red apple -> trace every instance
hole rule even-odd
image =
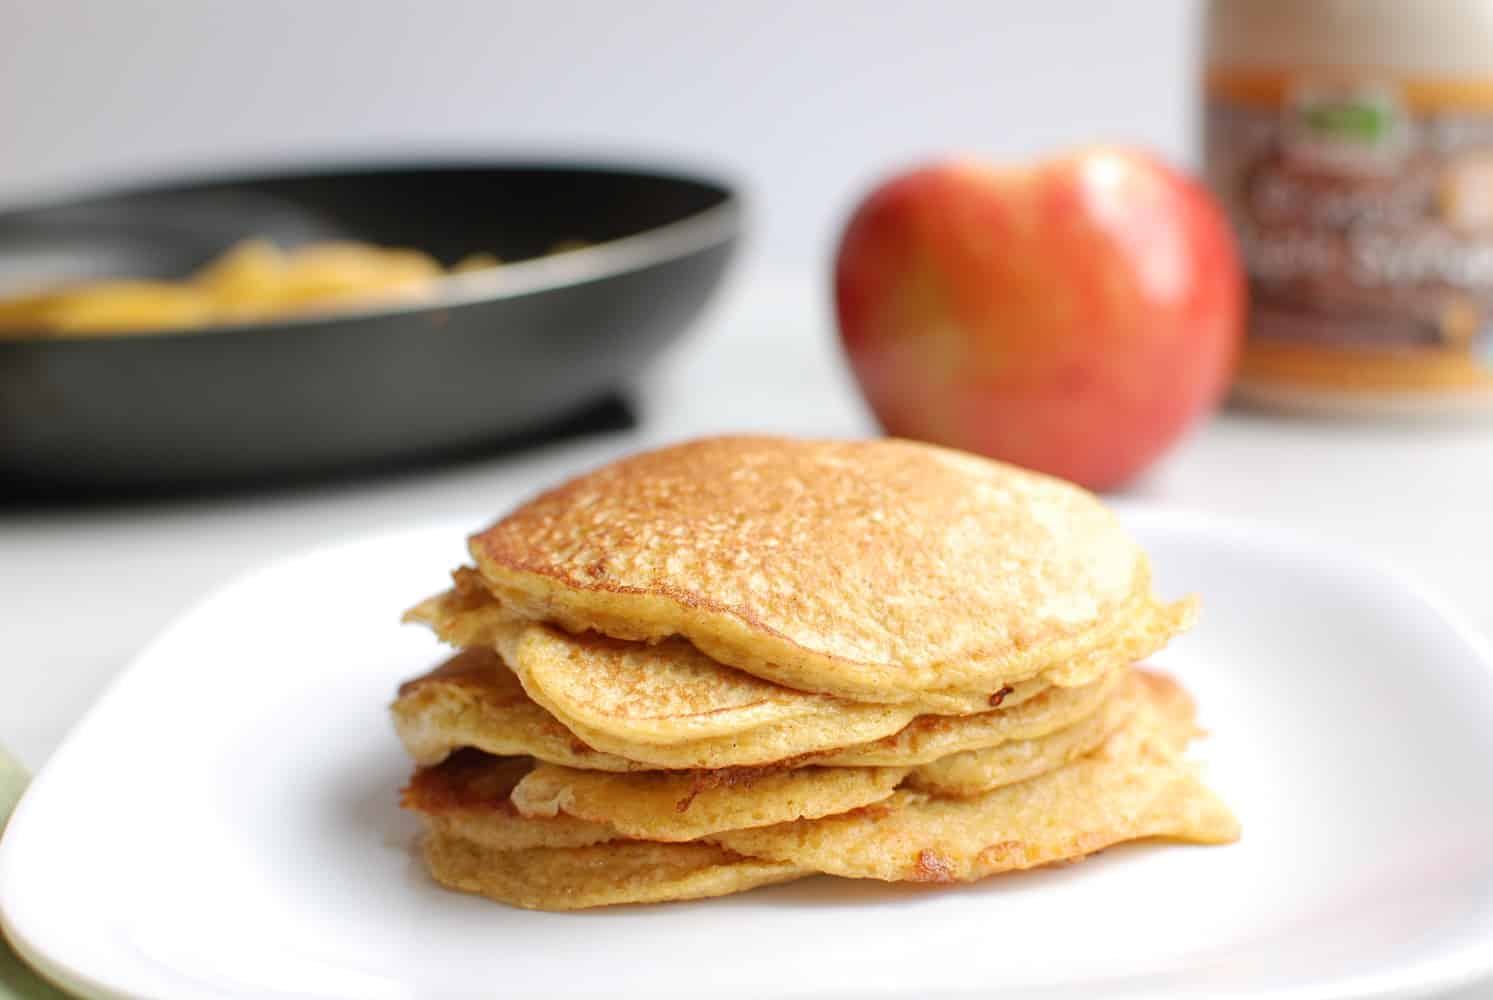
[[[842,343],[866,398],[886,432],[985,454],[1101,489],[1119,487],[1147,467],[1225,393],[1242,335],[1243,279],[1226,218],[1210,194],[1190,178],[1141,151],[1096,147],[1027,168],[998,168],[974,162],[946,162],[914,170],[880,186],[857,208],[843,235],[836,260],[835,299]]]

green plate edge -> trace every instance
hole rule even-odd
[[[0,1000],[67,1000],[68,996],[38,977],[14,952],[7,941],[0,935]],[[4,748],[0,746],[0,835],[6,822],[25,789],[29,779],[27,772]]]

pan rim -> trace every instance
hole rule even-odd
[[[173,193],[194,187],[227,186],[294,179],[407,171],[450,172],[481,170],[610,174],[689,184],[710,189],[720,197],[714,204],[671,222],[576,249],[518,261],[482,271],[442,275],[433,281],[434,294],[422,299],[335,307],[268,319],[220,323],[177,329],[147,329],[61,337],[0,331],[0,349],[21,344],[33,349],[40,346],[126,344],[364,322],[370,319],[435,312],[472,304],[500,301],[582,285],[643,270],[730,243],[739,236],[743,209],[741,195],[724,181],[700,175],[639,167],[624,163],[511,159],[491,161],[465,159],[320,162],[297,168],[178,176],[152,182],[120,185],[71,197],[58,197],[0,212],[0,219],[118,197]]]

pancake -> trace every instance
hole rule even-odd
[[[965,752],[918,767],[770,767],[696,771],[658,771],[624,774],[583,770],[517,758],[496,757],[462,749],[438,766],[420,769],[404,793],[404,805],[427,816],[436,828],[491,847],[578,846],[622,838],[670,842],[689,841],[721,832],[841,814],[886,800],[906,779],[908,786],[939,795],[974,795],[1056,769],[1096,747],[1130,717],[1147,696],[1149,680],[1132,673],[1099,711],[1067,728],[1036,739],[1012,741],[988,749]]]
[[[884,802],[847,814],[714,835],[710,840],[738,853],[845,877],[938,882],[971,881],[999,872],[1079,858],[1122,841],[1158,837],[1203,843],[1224,843],[1238,838],[1239,825],[1227,808],[1197,780],[1194,767],[1180,755],[1195,732],[1191,702],[1172,682],[1158,675],[1146,674],[1147,698],[1130,720],[1096,752],[1059,770],[970,798],[941,798],[910,790],[899,791]]]
[[[910,772],[907,783],[911,788],[937,795],[964,797],[974,796],[1053,771],[1092,752],[1128,721],[1145,699],[1149,681],[1140,672],[1130,671],[1098,710],[1066,727],[1036,738],[1011,740],[980,749],[961,751],[918,766]]]
[[[838,814],[880,801],[891,795],[907,772],[900,768],[817,768],[700,772],[655,772],[621,775],[540,764],[522,778],[512,792],[512,804],[519,814],[542,820],[571,818],[604,825],[629,838],[668,842],[693,840],[718,832]]]
[[[905,773],[905,769],[849,768],[754,772],[656,772],[626,776],[544,765],[522,757],[502,758],[464,749],[436,766],[418,769],[402,794],[401,806],[421,815],[432,832],[498,851],[580,847],[623,840],[686,841],[724,830],[844,812],[888,797]]]
[[[1128,675],[1128,669],[1117,669],[1082,687],[1045,687],[1033,696],[1013,702],[1006,697],[998,709],[967,716],[920,715],[898,733],[870,743],[842,748],[815,759],[815,764],[857,766],[879,765],[898,766],[927,764],[961,752],[984,750],[1015,741],[1030,741],[1058,731],[1094,714],[1117,685]]]
[[[816,752],[838,748],[846,741],[856,742],[878,738],[888,727],[887,721],[878,714],[851,719],[808,717],[765,726],[743,733],[668,744],[656,744],[620,739],[608,732],[568,719],[562,723],[585,744],[619,757],[644,765],[646,769],[683,770],[702,770],[738,767],[760,767],[788,762],[810,763]]]
[[[1113,678],[1083,688],[1047,690],[1015,706],[964,717],[921,716],[893,736],[847,746],[833,745],[852,732],[842,725],[815,729],[803,718],[739,735],[659,747],[617,740],[572,722],[570,729],[529,697],[515,676],[492,650],[470,649],[458,653],[436,669],[404,684],[392,708],[396,731],[415,761],[433,765],[461,747],[475,747],[497,756],[527,756],[573,768],[614,772],[779,765],[911,766],[967,749],[978,749],[1016,739],[1035,739],[1095,712]],[[614,754],[588,745],[596,740],[618,749]]]
[[[423,841],[424,856],[432,876],[443,885],[522,908],[561,911],[631,903],[647,903],[720,896],[802,877],[810,873],[788,864],[741,857],[715,845],[702,843],[672,844],[626,841],[580,847],[500,850],[434,830]]]
[[[533,761],[523,757],[507,758],[494,757],[472,750],[463,750],[436,766],[418,769],[401,796],[401,805],[420,814],[432,831],[496,850],[521,850],[539,847],[562,848],[588,846],[618,839],[616,830],[603,824],[589,822],[566,815],[527,817],[521,814],[510,799],[514,789],[533,767]]]
[[[512,759],[485,758],[494,778],[480,779],[481,759],[452,770],[462,753],[441,767],[418,775],[416,781],[436,779],[449,784],[448,773],[465,777],[465,785],[502,800],[496,810],[479,800],[473,808],[445,810],[464,814],[466,837],[488,844],[513,837],[514,813],[543,822],[556,818],[588,822],[619,837],[670,842],[692,840],[721,832],[844,813],[884,800],[906,779],[909,786],[938,795],[972,796],[1054,770],[1094,749],[1123,724],[1145,699],[1148,681],[1132,674],[1099,711],[1069,727],[1036,739],[1012,741],[984,750],[968,751],[915,768],[814,766],[620,774],[584,770]],[[478,834],[491,810],[495,835]],[[462,798],[458,793],[448,793],[435,798]],[[534,843],[544,843],[543,834],[534,833]]]
[[[459,652],[433,670],[402,685],[391,710],[397,734],[410,756],[420,765],[434,765],[461,747],[474,747],[496,756],[529,756],[570,766],[611,771],[640,770],[649,765],[593,750],[530,699],[493,649],[470,649]]]
[[[630,744],[675,744],[717,737],[730,737],[789,723],[818,731],[843,730],[860,734],[854,740],[831,737],[835,745],[880,738],[903,729],[917,714],[914,708],[866,703],[801,692],[719,665],[682,640],[671,639],[652,644],[629,642],[589,634],[572,636],[542,625],[523,625],[499,637],[498,649],[532,698],[570,727],[580,726]]]
[[[512,791],[513,804],[521,815],[542,819],[567,816],[606,825],[628,838],[671,842],[697,839],[722,832],[845,813],[889,798],[900,784],[935,795],[968,797],[1054,771],[1094,750],[1129,720],[1146,699],[1149,680],[1132,673],[1099,710],[1065,728],[1028,740],[1011,740],[992,747],[962,752],[915,767],[854,767],[822,766],[743,768],[709,771],[664,771],[618,774],[539,764],[521,778]]]
[[[408,610],[404,620],[429,626],[443,641],[462,648],[499,648],[520,676],[545,688],[557,714],[632,741],[665,742],[724,735],[791,718],[829,712],[841,715],[888,713],[888,706],[793,689],[717,662],[680,637],[645,643],[617,640],[592,631],[576,634],[520,619],[492,596],[474,570],[464,566],[453,573],[454,586]],[[988,710],[994,703],[1010,708],[1050,686],[1044,679],[1026,679],[996,689],[963,694],[933,693],[896,704],[904,723],[922,713],[972,714]]]
[[[698,441],[627,458],[547,492],[469,541],[476,567],[507,613],[580,633],[591,629],[619,639],[654,642],[679,635],[716,661],[796,689],[879,703],[945,703],[958,712],[1011,682],[1046,675],[1055,683],[1075,686],[1148,655],[1188,625],[1192,603],[1165,604],[1153,598],[1146,556],[1093,495],[1062,481],[946,449],[904,441],[834,441],[728,436]]]

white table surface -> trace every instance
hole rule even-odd
[[[715,431],[755,429],[834,435],[863,434],[874,430],[841,366],[822,287],[736,277],[691,336],[639,388],[641,428],[507,458],[469,461],[433,471],[227,497],[132,504],[116,508],[0,510],[0,739],[32,767],[39,767],[97,694],[165,623],[213,587],[257,564],[311,545],[453,515],[497,516],[486,496],[541,488],[575,471],[649,444]],[[1427,424],[1329,423],[1229,412],[1203,426],[1131,492],[1132,496],[1278,522],[1290,528],[1363,546],[1423,580],[1486,633],[1493,633],[1493,420]],[[212,696],[212,662],[203,662],[203,696]],[[1493,984],[1460,997],[1493,995]],[[1407,677],[1432,665],[1406,664]]]

